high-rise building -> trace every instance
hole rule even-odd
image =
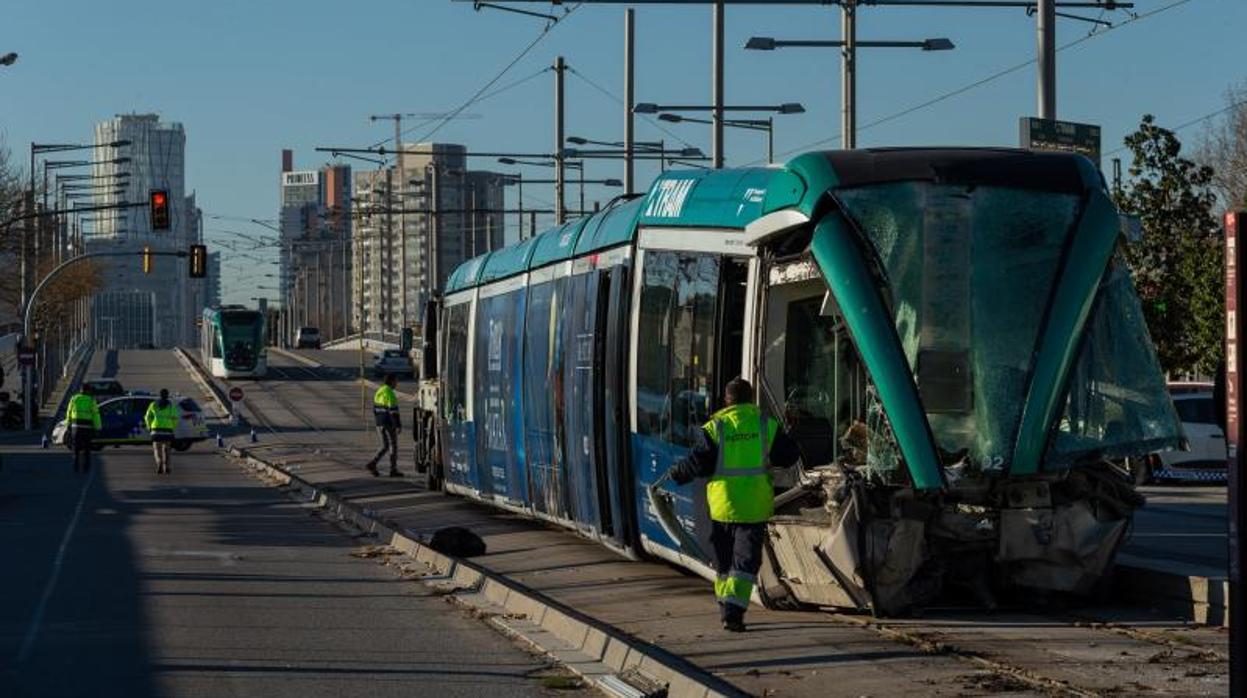
[[[318,170],[293,170],[293,156],[290,150],[283,150],[279,209],[280,250],[279,273],[285,342],[292,341],[297,328],[303,326],[317,326],[324,338],[342,337],[350,332],[350,244],[352,227],[350,213],[350,167],[338,165],[326,166]]]
[[[190,279],[186,265],[174,257],[156,257],[150,274],[143,274],[139,255],[145,246],[158,251],[180,251],[201,239],[201,217],[193,195],[187,196],[185,185],[185,133],[180,123],[162,122],[156,114],[126,114],[95,125],[96,152],[110,152],[103,144],[123,140],[131,142],[124,150],[125,161],[106,160],[93,166],[94,176],[112,178],[127,172],[128,176],[115,179],[121,192],[104,191],[94,199],[97,205],[147,201],[152,189],[167,191],[171,221],[169,230],[153,231],[147,206],[116,209],[96,217],[94,233],[86,240],[86,249],[135,252],[133,258],[122,257],[106,262],[103,291],[92,301],[92,331],[98,340],[107,336],[116,348],[145,346],[168,347],[195,343],[195,317],[202,302],[199,281]],[[118,311],[144,316],[140,319],[118,318]]]
[[[467,170],[466,147],[454,144],[422,143],[403,145],[402,175],[395,169],[355,172],[356,244],[353,251],[357,271],[355,280],[360,286],[354,311],[368,331],[395,334],[403,327],[419,323],[430,290],[440,290],[454,268],[467,259],[503,246],[503,178],[497,173]]]
[[[207,261],[207,272],[204,287],[204,307],[212,307],[221,305],[221,253],[209,251]]]

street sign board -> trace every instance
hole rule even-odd
[[[32,348],[21,348],[17,353],[19,365],[23,367],[31,367],[35,365],[36,352]]]
[[[232,387],[229,391],[228,396],[232,402],[241,402],[244,398],[244,391],[239,387]]]
[[[1046,151],[1073,152],[1088,156],[1098,167],[1100,159],[1101,139],[1101,127],[1096,125],[1045,119],[1034,117],[1020,117],[1020,146],[1024,149]]]

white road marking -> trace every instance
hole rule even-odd
[[[16,663],[21,663],[28,659],[34,647],[46,608],[60,575],[68,545],[73,535],[82,511],[87,493],[101,465],[98,460],[90,471],[82,487],[78,501],[53,562],[52,573],[44,588],[17,656]]]

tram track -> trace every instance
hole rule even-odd
[[[1217,679],[1225,674],[1229,659],[1224,653],[1164,630],[1142,629],[1107,621],[1094,621],[1064,613],[1026,613],[1017,623],[1027,621],[1037,627],[1031,637],[1020,639],[993,636],[990,625],[978,625],[958,616],[942,616],[927,620],[900,621],[851,615],[828,609],[826,615],[834,623],[868,630],[884,638],[927,654],[951,657],[1000,679],[990,686],[993,690],[1028,690],[1047,695],[1083,698],[1128,695],[1218,695],[1212,685],[1207,693],[1190,693],[1188,684],[1174,693],[1156,689],[1154,680],[1177,681],[1177,677]],[[1092,661],[1078,654],[1099,652],[1103,657]],[[1067,656],[1077,661],[1065,663]],[[986,621],[997,615],[984,615]]]

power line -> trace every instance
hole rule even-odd
[[[964,93],[1035,64],[1037,59],[1033,58],[1026,61],[1003,69],[990,75],[902,110],[867,123],[856,129],[860,132],[900,118],[960,95]],[[1094,31],[1058,47],[1057,51],[1063,51],[1132,24],[1188,3],[1193,0],[1176,0],[1168,4],[1147,12],[1132,15],[1130,19],[1098,31]],[[837,135],[781,152],[779,156],[786,156],[794,153],[801,152],[839,141],[841,136]],[[756,160],[749,164],[756,164],[762,161]]]
[[[1179,131],[1227,112],[1242,107],[1247,106],[1247,100],[1243,100],[1238,102],[1230,104],[1222,108],[1186,122],[1168,130],[1175,132]],[[1104,153],[1103,156],[1110,156],[1125,150],[1129,147],[1124,145],[1111,151]]]
[[[597,90],[621,105],[624,103],[623,99],[609,90],[589,78],[574,68],[569,65],[568,69],[572,74],[585,82]],[[659,123],[656,119],[648,116],[642,116],[644,120],[657,129],[667,134],[687,147],[696,147],[691,143]]]
[[[583,3],[578,3],[573,7],[568,9],[564,15],[546,25],[538,35],[492,78],[488,81],[467,100],[458,107],[446,114],[434,128],[418,139],[420,141],[426,141],[434,135],[452,119],[476,102],[517,64],[531,52],[550,32],[554,28],[571,16],[581,7]]]

